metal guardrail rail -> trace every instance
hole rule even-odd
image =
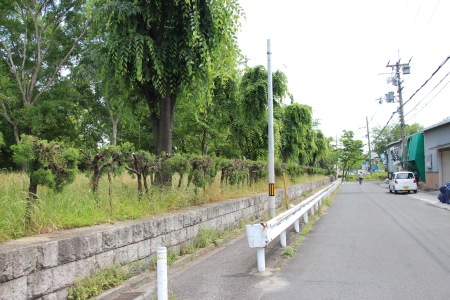
[[[319,206],[324,198],[326,198],[338,187],[341,182],[340,178],[333,183],[286,211],[272,219],[264,223],[250,225],[246,225],[246,231],[249,247],[257,249],[257,255],[258,271],[261,272],[265,271],[265,247],[278,236],[280,236],[280,243],[282,247],[286,247],[286,229],[290,227],[293,223],[296,232],[299,232],[299,220],[303,215],[305,224],[308,222],[308,213],[311,209],[311,214],[318,210]]]

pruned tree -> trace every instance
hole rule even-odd
[[[87,150],[79,149],[83,156],[77,159],[84,163],[92,168],[93,173],[92,180],[92,190],[95,195],[99,194],[98,193],[99,182],[101,177],[108,168],[121,161],[120,152],[116,150],[113,150],[113,146],[109,146],[102,149],[98,152],[94,154]]]
[[[147,177],[149,173],[149,169],[155,166],[156,162],[155,161],[155,157],[149,153],[145,151],[140,151],[136,153],[130,153],[128,161],[129,161],[128,166],[125,166],[126,169],[131,172],[137,176],[138,184],[138,196],[140,200],[143,193],[142,183],[144,184],[145,192],[148,193]]]
[[[48,142],[44,140],[40,140],[32,136],[26,135],[22,135],[21,140],[18,145],[11,146],[14,152],[14,161],[19,164],[28,164],[27,172],[30,178],[25,218],[27,224],[31,223],[32,214],[33,208],[38,197],[38,185],[44,185],[58,192],[62,190],[64,186],[72,182],[77,174],[77,164],[78,152],[72,148],[65,148],[55,142]]]

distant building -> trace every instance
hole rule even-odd
[[[450,120],[447,120],[424,129],[423,132],[424,135],[425,165],[427,179],[426,184],[426,188],[433,189],[437,189],[442,185],[450,181]]]
[[[414,172],[419,180],[425,183],[425,188],[437,190],[442,185],[450,181],[450,120],[433,125],[424,129],[422,132],[406,137],[406,152],[408,163],[408,171]],[[387,164],[388,172],[404,171],[403,166],[404,159],[402,154],[401,139],[386,146],[387,158]]]

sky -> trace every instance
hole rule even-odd
[[[311,106],[313,110],[313,118],[320,121],[318,128],[328,137],[339,138],[345,130],[355,132],[355,138],[367,143],[367,126],[373,141],[372,128],[399,123],[398,103],[379,103],[379,99],[392,90],[397,96],[397,87],[387,83],[387,78],[393,76],[392,69],[385,66],[389,64],[410,62],[411,74],[402,75],[405,124],[418,123],[426,128],[435,124],[450,116],[450,83],[450,74],[450,59],[432,78],[432,75],[450,54],[450,0],[379,0],[375,1],[361,0],[319,0],[315,1],[295,0],[238,0],[246,16],[241,22],[242,27],[237,39],[242,52],[248,59],[248,66],[264,65],[267,69],[267,41],[270,39],[272,72],[279,70],[287,74],[289,90],[294,97],[294,102]],[[412,95],[431,77],[430,81],[412,97]],[[284,102],[289,105],[290,100]]]

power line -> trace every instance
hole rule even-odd
[[[436,95],[432,96],[434,97],[430,99],[418,112],[419,112],[423,109],[433,100],[434,100],[435,97],[450,83],[450,81],[448,81],[442,88],[442,89],[437,92]],[[415,106],[413,110],[419,105],[417,104],[416,107]],[[450,72],[447,74],[448,76],[450,73]]]
[[[435,90],[444,80],[445,79],[446,79],[449,74],[450,76],[450,72],[449,71],[439,82],[439,83],[434,86],[427,95],[422,98],[416,105],[413,109],[406,114],[405,115],[405,116],[412,112],[419,104]],[[433,100],[434,98],[437,94],[432,98]],[[440,93],[441,89],[438,93]],[[448,84],[447,82],[446,86]]]
[[[418,10],[411,29],[412,32],[412,28],[413,29],[416,22],[418,16],[420,12],[423,2],[423,0],[422,0],[420,4],[420,6]]]
[[[403,106],[411,100],[417,93],[418,92],[431,80],[434,76],[450,58],[450,56],[448,56],[438,67],[432,74],[422,85],[422,86],[417,89],[403,105]]]
[[[433,11],[431,16],[430,17],[429,21],[428,21],[427,26],[427,28],[430,22],[433,17],[437,7],[438,7],[438,6],[440,2],[440,0],[438,0],[438,1]]]
[[[377,141],[386,128],[389,124],[393,117],[396,112],[393,112],[390,118],[386,124],[378,135],[374,140],[373,142]]]

